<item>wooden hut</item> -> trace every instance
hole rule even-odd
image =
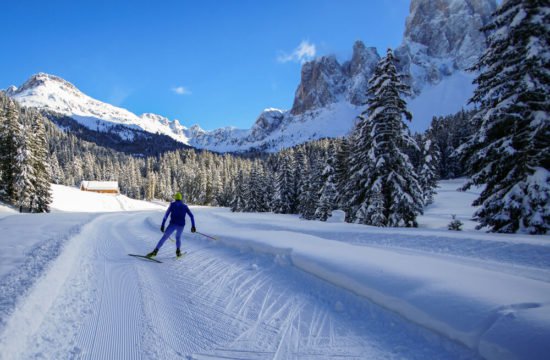
[[[88,191],[100,193],[118,194],[119,190],[118,181],[82,181],[81,183],[80,190],[84,191]]]

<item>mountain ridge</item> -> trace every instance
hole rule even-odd
[[[164,116],[150,113],[137,115],[127,110],[94,99],[83,93],[71,83],[57,76],[40,73],[32,76],[19,88],[12,86],[5,90],[6,94],[23,105],[60,113],[91,129],[106,131],[115,124],[169,136],[175,140],[193,147],[221,152],[234,152],[254,150],[265,151],[275,151],[307,141],[327,137],[345,136],[352,128],[357,116],[364,107],[369,79],[373,72],[380,57],[376,49],[358,40],[354,44],[351,59],[340,64],[334,56],[322,56],[302,64],[301,79],[296,91],[294,102],[289,110],[266,108],[248,130],[227,127],[206,131],[195,125],[187,128],[177,120],[170,120]],[[433,116],[454,113],[464,108],[474,88],[471,82],[473,75],[464,71],[473,64],[485,47],[485,37],[479,30],[496,8],[496,0],[411,0],[402,44],[394,50],[400,72],[406,75],[414,96],[408,99],[409,107],[415,115],[415,120],[411,125],[413,130],[423,131]]]

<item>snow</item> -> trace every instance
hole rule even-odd
[[[119,190],[118,183],[117,181],[82,181],[81,184],[81,189],[82,187],[88,190],[114,190],[118,191]]]
[[[435,85],[426,85],[418,96],[412,99],[408,100],[408,109],[413,113],[413,121],[409,124],[409,128],[414,132],[423,132],[428,128],[434,116],[443,116],[456,113],[463,109],[468,109],[471,107],[468,102],[472,95],[475,88],[472,82],[475,77],[475,74],[458,71]]]
[[[18,212],[11,207],[10,207],[1,203],[0,204],[0,218],[11,215],[16,213]]]
[[[544,359],[550,350],[550,236],[489,234],[469,228],[461,232],[445,230],[452,213],[467,221],[475,209],[466,206],[473,194],[455,191],[466,179],[441,182],[432,206],[419,221],[421,229],[379,228],[336,222],[303,221],[296,216],[259,213],[231,213],[227,208],[191,207],[199,230],[220,240],[212,241],[198,234],[184,233],[183,249],[189,253],[181,260],[174,260],[174,245],[169,240],[158,254],[161,265],[130,257],[125,254],[150,252],[161,235],[158,230],[165,206],[138,201],[121,200],[125,205],[116,204],[116,196],[81,192],[73,188],[55,186],[53,214],[17,214],[0,219],[0,359],[77,358],[209,359],[214,358],[262,359],[311,358],[431,358]],[[130,204],[143,211],[113,211],[131,208]],[[82,213],[60,212],[75,208]]]
[[[52,185],[53,200],[51,207],[52,211],[79,212],[109,212],[118,211],[141,210],[156,210],[164,208],[160,205],[148,202],[131,199],[124,195],[104,194],[86,191],[82,191],[78,188],[74,188],[61,185]]]
[[[440,181],[436,190],[435,200],[433,204],[427,206],[424,210],[424,214],[418,217],[419,227],[424,228],[441,229],[445,229],[448,224],[452,221],[452,215],[456,215],[456,219],[460,220],[464,224],[463,228],[465,231],[474,230],[477,223],[472,220],[472,210],[478,209],[471,206],[474,200],[478,198],[482,190],[477,187],[473,187],[468,191],[459,191],[458,189],[465,185],[467,179],[456,179],[452,180]],[[452,207],[448,206],[452,203]]]

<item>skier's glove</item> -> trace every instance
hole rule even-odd
[[[195,226],[192,226],[191,228],[191,232],[194,233],[196,232],[196,230]]]
[[[162,224],[160,229],[163,234],[165,231],[164,224],[163,226]]]

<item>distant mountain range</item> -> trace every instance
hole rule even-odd
[[[23,105],[71,118],[88,129],[100,132],[115,131],[125,140],[131,141],[135,130],[166,135],[181,143],[198,148],[222,152],[255,150],[266,151],[275,151],[313,139],[346,135],[352,128],[357,115],[364,109],[368,82],[380,57],[376,49],[357,41],[353,46],[353,54],[350,60],[340,64],[334,56],[323,56],[306,63],[302,66],[300,83],[296,91],[294,102],[291,110],[266,109],[259,116],[251,128],[246,130],[229,127],[208,131],[203,130],[197,125],[186,127],[177,120],[170,120],[160,115],[146,113],[139,116],[127,110],[94,99],[84,94],[69,82],[57,76],[41,73],[34,75],[19,87],[12,86],[5,90],[6,94]],[[473,65],[486,46],[486,38],[478,29],[486,23],[497,5],[495,0],[412,0],[402,44],[395,51],[400,72],[407,75],[414,94],[407,102],[414,116],[411,130],[422,131],[426,129],[433,116],[450,114],[458,111],[465,106],[473,90],[473,74],[467,73],[466,69]]]

